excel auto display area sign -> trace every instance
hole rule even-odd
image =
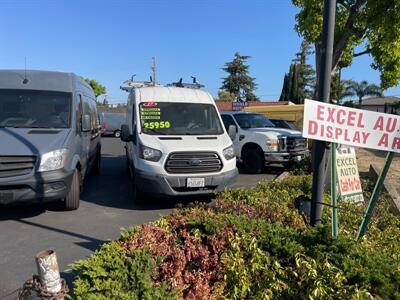
[[[308,138],[367,148],[375,149],[400,153],[400,117],[398,116],[346,107],[310,100],[305,100],[304,113],[303,136]]]

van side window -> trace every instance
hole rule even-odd
[[[82,97],[79,93],[77,96],[77,101],[76,118],[76,132],[79,133],[81,132],[82,124]]]
[[[82,111],[84,116],[85,115],[89,115],[90,117],[90,122],[92,125],[92,117],[90,105],[89,101],[91,100],[87,99],[84,95],[83,107]]]
[[[236,127],[236,124],[232,117],[228,115],[221,115],[225,128],[228,132],[229,128],[230,125],[235,125]]]

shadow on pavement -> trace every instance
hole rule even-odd
[[[196,201],[207,201],[210,197],[204,199],[204,197],[166,198],[153,198],[153,197],[146,199],[147,203],[136,204],[132,195],[132,189],[130,180],[126,168],[126,159],[124,155],[115,156],[106,154],[102,156],[102,165],[101,174],[95,177],[93,176],[87,178],[81,198],[81,200],[103,206],[122,209],[141,210],[169,209],[181,206],[185,206],[190,203]]]

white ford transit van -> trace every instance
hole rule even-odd
[[[225,130],[213,99],[209,94],[203,91],[194,89],[177,87],[147,86],[132,88],[128,99],[127,124],[122,125],[121,132],[121,138],[126,144],[126,151],[128,167],[133,180],[134,191],[136,200],[142,200],[143,193],[173,196],[203,194],[211,194],[222,190],[233,183],[238,173],[236,166],[236,160],[231,139]]]

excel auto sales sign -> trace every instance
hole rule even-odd
[[[393,115],[340,106],[306,99],[304,109],[303,136],[308,138],[367,148],[396,152],[400,152],[400,116]]]

